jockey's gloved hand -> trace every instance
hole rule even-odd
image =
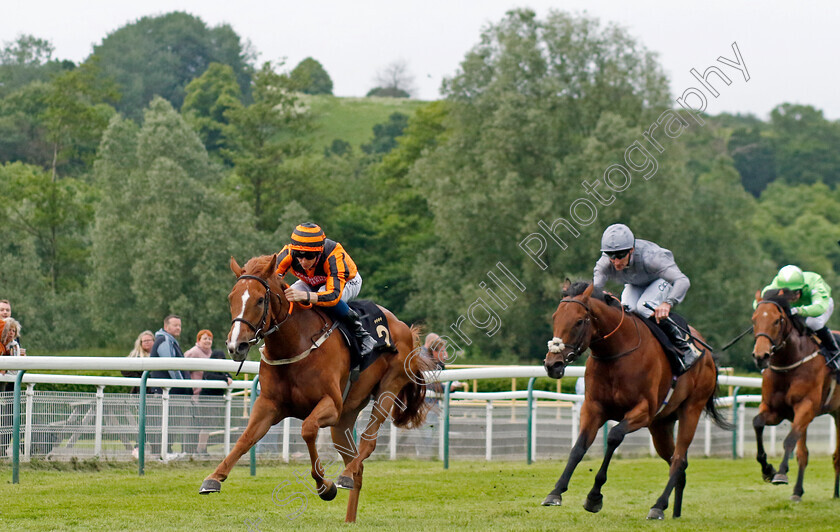
[[[797,307],[792,307],[790,310],[791,315],[797,315],[799,312],[799,308]]]

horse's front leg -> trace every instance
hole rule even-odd
[[[562,494],[567,491],[570,479],[576,467],[580,462],[593,442],[599,428],[605,421],[603,411],[597,403],[590,401],[585,401],[581,409],[581,426],[578,438],[570,453],[567,463],[561,476],[555,486],[542,503],[543,506],[560,506],[562,502]]]
[[[791,426],[791,430],[784,440],[784,455],[777,474],[772,479],[772,484],[788,484],[788,479],[787,474],[789,470],[789,459],[794,451],[798,441],[813,419],[815,414],[812,403],[809,399],[805,399],[797,404],[794,408],[794,418]]]
[[[584,507],[587,511],[595,513],[601,510],[603,502],[602,487],[607,482],[607,472],[612,456],[627,434],[635,431],[649,424],[650,420],[649,407],[647,400],[643,400],[638,404],[615,426],[607,434],[607,446],[602,464],[595,477],[595,482],[586,499]]]
[[[219,492],[221,488],[221,484],[228,476],[232,469],[243,455],[251,449],[268,431],[272,426],[287,416],[277,408],[274,402],[267,399],[263,396],[259,396],[255,401],[247,426],[228,456],[217,466],[216,470],[203,481],[199,493],[204,494]]]
[[[312,465],[311,476],[315,481],[318,494],[321,499],[328,501],[335,498],[337,491],[335,484],[326,478],[324,468],[317,451],[316,441],[320,427],[335,425],[339,418],[339,412],[332,397],[328,395],[322,398],[302,424],[301,434],[308,448]]]
[[[759,409],[759,413],[753,418],[753,425],[756,437],[757,454],[756,458],[760,465],[763,479],[767,482],[771,482],[776,474],[776,470],[772,465],[768,463],[763,441],[763,435],[764,429],[767,424],[776,425],[780,421],[775,415],[770,412],[766,404],[762,403]]]

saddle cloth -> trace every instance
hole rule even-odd
[[[343,323],[339,323],[338,329],[344,338],[350,349],[351,357],[350,369],[358,367],[360,372],[375,362],[383,352],[398,352],[392,343],[390,330],[385,315],[375,303],[367,300],[353,300],[348,305],[359,314],[364,329],[376,340],[376,345],[372,353],[363,360],[360,356],[360,347],[354,334]]]
[[[663,330],[659,326],[652,315],[650,318],[643,318],[642,320],[659,342],[665,352],[674,375],[679,375],[683,373],[682,368],[678,362],[682,357],[681,353],[677,349]],[[674,312],[670,312],[669,317],[683,329],[689,331],[689,325],[686,319],[680,315]],[[695,347],[702,353],[704,352],[704,347],[696,342],[692,342]],[[698,361],[702,357],[698,357]]]

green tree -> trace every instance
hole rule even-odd
[[[323,67],[321,63],[311,57],[307,57],[298,64],[289,75],[290,88],[308,94],[325,94],[332,95],[333,87],[333,83],[329,75]]]
[[[292,178],[283,165],[288,159],[297,157],[308,151],[309,145],[303,136],[311,127],[311,117],[308,110],[293,93],[284,89],[287,84],[286,78],[276,73],[271,63],[266,63],[254,74],[253,103],[247,106],[239,104],[225,113],[230,123],[226,134],[233,147],[229,150],[223,150],[223,154],[234,163],[233,185],[251,206],[258,228],[262,230],[273,230],[276,223],[272,210],[295,197],[284,193],[292,183]]]
[[[166,99],[176,108],[181,108],[188,83],[206,71],[212,62],[228,65],[233,69],[242,94],[247,98],[250,93],[251,64],[254,55],[247,45],[243,45],[239,36],[226,24],[210,28],[199,18],[182,12],[175,12],[155,17],[144,17],[109,34],[99,45],[95,46],[93,55],[100,58],[102,67],[119,84],[123,97],[116,109],[134,119],[139,119],[145,106],[157,95]]]
[[[53,160],[54,152],[46,138],[47,134],[44,116],[47,98],[51,87],[45,82],[33,82],[7,95],[0,100],[0,162],[21,162],[48,168]]]
[[[139,130],[129,121],[114,118],[105,134],[96,171],[97,181],[103,188],[103,201],[97,205],[92,262],[96,266],[89,291],[96,324],[103,335],[114,334],[114,339],[127,343],[143,328],[156,327],[167,313],[182,315],[187,337],[203,327],[222,332],[230,320],[225,299],[232,283],[227,264],[231,255],[245,257],[255,248],[256,238],[252,218],[242,203],[213,189],[216,178],[208,176],[208,156],[197,135],[164,99],[157,98],[149,107]],[[130,314],[119,306],[130,303]]]
[[[211,63],[206,72],[189,83],[186,88],[186,96],[181,110],[186,120],[196,129],[208,152],[212,155],[221,156],[221,150],[230,148],[225,135],[225,127],[230,123],[225,114],[229,109],[234,109],[241,100],[241,92],[236,80],[233,70],[230,66],[217,63]]]
[[[47,82],[53,76],[64,70],[74,69],[75,65],[70,61],[59,61],[52,58],[54,46],[47,40],[24,34],[19,36],[14,42],[5,42],[3,48],[0,52],[0,97],[3,97],[36,81]]]
[[[786,103],[776,107],[771,113],[771,123],[775,137],[776,168],[779,177],[792,184],[804,183],[809,184],[821,181],[832,186],[840,182],[840,124],[827,121],[821,111],[809,106],[790,104]]]
[[[727,144],[728,150],[740,175],[744,188],[757,198],[768,184],[776,179],[775,153],[772,140],[762,136],[759,127],[754,127],[749,130],[745,128],[736,129],[732,134]]]
[[[402,113],[396,112],[390,115],[387,123],[377,124],[373,127],[374,136],[371,142],[361,146],[362,151],[369,155],[385,154],[391,151],[397,144],[397,138],[401,136],[408,123],[408,116]]]

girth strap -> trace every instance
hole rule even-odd
[[[274,360],[271,360],[266,357],[262,348],[261,350],[261,360],[267,364],[274,366],[281,365],[291,364],[306,358],[314,350],[321,346],[329,337],[339,324],[336,320],[331,326],[323,335],[313,342],[313,345],[300,354],[293,357]]]
[[[654,418],[661,413],[668,404],[677,384],[678,378],[675,374],[674,376],[673,374],[670,388],[662,404],[654,415]]]

